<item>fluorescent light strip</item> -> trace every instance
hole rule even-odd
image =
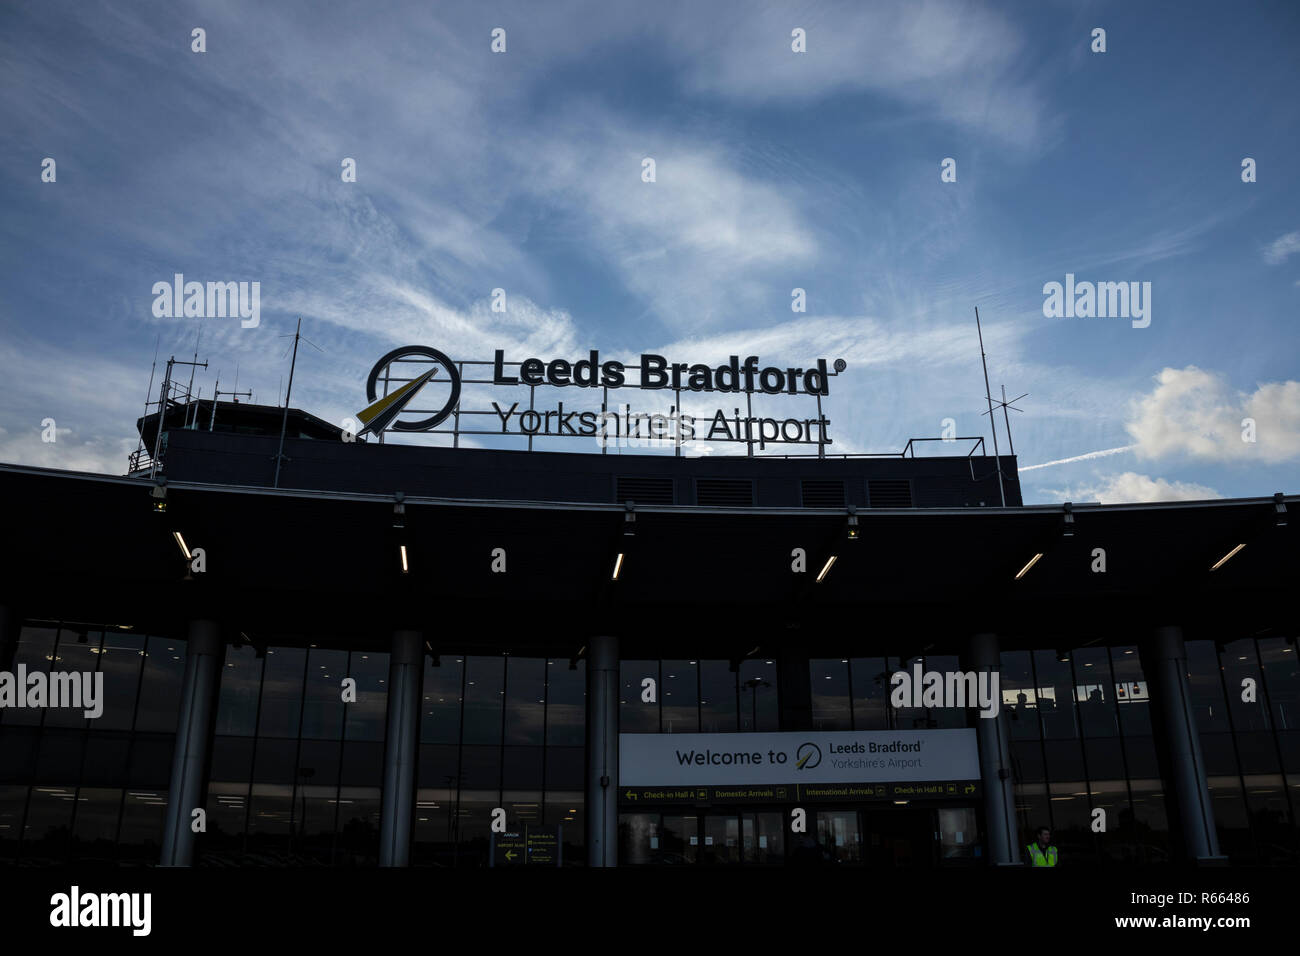
[[[1244,543],[1240,543],[1214,565],[1211,570],[1216,570],[1223,565],[1247,545]]]
[[[1043,557],[1043,553],[1038,553],[1016,574],[1015,579],[1019,580]]]
[[[174,531],[173,533],[174,537],[183,553],[187,561],[191,559],[191,553],[183,538],[183,537],[179,531]]]
[[[621,568],[624,558],[624,553],[620,552],[617,555],[615,564],[612,576],[612,580],[617,581],[621,572]]]
[[[402,565],[402,569],[403,573],[409,573],[409,568],[407,550],[404,544],[400,546],[400,550]]]
[[[821,583],[828,573],[837,559],[837,555],[831,555],[820,572],[816,579],[816,583]]]

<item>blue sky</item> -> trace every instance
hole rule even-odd
[[[734,352],[785,366],[843,357],[849,364],[825,403],[837,452],[896,452],[913,436],[938,436],[948,417],[961,435],[988,434],[973,308],[979,306],[993,388],[1029,394],[1012,421],[1025,501],[1120,501],[1294,493],[1300,455],[1300,207],[1293,163],[1300,152],[1300,7],[1293,3],[1106,4],[930,2],[769,5],[750,3],[6,3],[0,10],[0,461],[122,474],[155,353],[189,357],[201,324],[204,396],[217,375],[276,403],[296,317],[315,346],[301,351],[292,403],[338,423],[364,405],[364,378],[377,357],[398,345],[429,344],[459,358],[571,358],[659,352],[679,361],[720,363]],[[262,321],[154,317],[152,285],[179,272],[196,281],[259,281]],[[1151,282],[1150,327],[1135,329],[1127,318],[1046,318],[1043,286],[1069,274],[1081,282]],[[507,313],[490,310],[491,289],[506,289]],[[790,311],[793,288],[806,289],[807,312]],[[191,52],[192,28],[206,30],[206,53]],[[806,30],[807,53],[791,52],[793,28]],[[1242,183],[1242,158],[1256,160],[1257,182]],[[357,160],[357,182],[341,181],[343,158]],[[941,182],[941,161],[955,158],[957,182]],[[506,29],[506,53],[489,49],[495,27]],[[1106,52],[1091,52],[1093,28],[1106,29]],[[643,158],[656,159],[656,182],[641,181]],[[45,418],[57,421],[57,442],[41,441]],[[56,160],[56,181],[41,181],[44,158]],[[1242,441],[1242,419],[1255,420],[1255,442]]]

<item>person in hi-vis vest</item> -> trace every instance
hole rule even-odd
[[[1026,864],[1037,867],[1043,866],[1052,867],[1058,865],[1058,852],[1056,847],[1051,845],[1051,829],[1044,826],[1037,829],[1035,842],[1028,844],[1026,848]]]

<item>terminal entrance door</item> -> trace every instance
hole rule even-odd
[[[975,807],[857,806],[808,808],[807,833],[789,833],[790,807],[771,809],[681,807],[657,812],[624,813],[620,815],[620,862],[625,865],[731,866],[738,865],[844,865],[885,869],[967,865],[978,863],[979,831]]]
[[[681,865],[780,865],[785,863],[786,843],[782,812],[769,810],[750,811],[715,809],[667,811],[661,814],[625,813],[620,815],[620,859],[624,864]]]
[[[933,866],[936,861],[935,828],[935,810],[903,807],[868,808],[862,812],[864,836],[863,847],[863,862],[878,868],[912,868]]]

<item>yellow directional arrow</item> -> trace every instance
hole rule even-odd
[[[437,366],[378,400],[356,415],[363,426],[359,434],[369,431],[380,432],[400,413],[403,407],[414,395],[425,384],[437,373]]]
[[[509,861],[513,860],[517,854],[510,850],[505,853],[505,858]]]
[[[634,792],[630,790],[624,795],[630,800],[634,800],[638,799],[638,795]]]

